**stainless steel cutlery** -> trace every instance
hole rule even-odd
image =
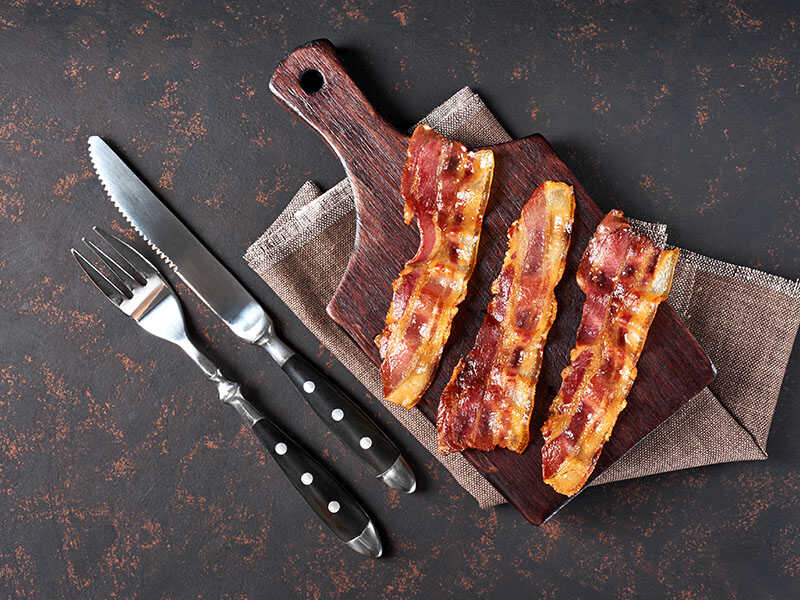
[[[337,436],[366,463],[387,486],[412,494],[416,487],[414,475],[394,443],[360,407],[308,361],[276,337],[272,321],[263,309],[235,278],[125,164],[101,138],[92,135],[89,139],[89,153],[95,169],[110,198],[126,218],[160,256],[237,336],[266,350],[292,381],[302,397]],[[102,264],[106,275],[74,247],[71,252],[82,269],[100,291],[118,308],[151,334],[178,345],[216,386],[220,399],[234,408],[260,440],[307,503],[341,540],[361,554],[379,558],[382,553],[381,541],[369,517],[357,500],[335,477],[296,442],[243,397],[238,384],[225,378],[218,367],[194,345],[187,334],[181,307],[176,294],[155,266],[133,248],[115,236],[95,228],[107,248],[84,238],[85,245]]]
[[[238,384],[225,378],[213,361],[201,352],[188,337],[181,307],[174,291],[153,264],[130,246],[115,236],[95,228],[96,232],[106,241],[108,250],[84,238],[85,245],[105,266],[108,276],[94,266],[86,256],[73,248],[71,252],[85,273],[102,293],[118,308],[149,333],[179,346],[216,386],[220,399],[234,408],[259,439],[306,502],[340,539],[358,553],[378,558],[382,553],[381,541],[370,518],[354,496],[342,486],[333,475],[279,427],[266,417],[243,397]]]
[[[393,442],[360,407],[308,361],[276,337],[272,321],[263,309],[238,281],[202,244],[132,171],[102,139],[93,135],[89,140],[89,151],[93,165],[110,198],[132,225],[189,286],[226,324],[236,335],[249,342],[264,348],[290,378],[302,397],[333,432],[353,451],[372,468],[376,475],[388,486],[411,494],[416,489],[416,482],[412,471]]]

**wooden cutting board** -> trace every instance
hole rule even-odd
[[[339,157],[354,188],[357,213],[357,240],[346,271],[327,311],[345,329],[377,365],[380,361],[374,338],[382,331],[392,292],[391,283],[418,248],[417,226],[408,227],[402,222],[401,174],[409,139],[386,122],[374,110],[343,68],[330,41],[318,40],[301,46],[277,65],[269,86],[278,99],[308,122],[323,137]],[[540,428],[561,382],[560,371],[566,366],[580,319],[584,297],[574,278],[580,258],[603,214],[542,136],[536,135],[491,147],[496,159],[492,190],[484,222],[477,264],[467,295],[457,315],[435,379],[418,407],[434,423],[439,397],[458,359],[470,349],[490,299],[489,286],[499,271],[507,246],[507,230],[537,186],[546,179],[566,182],[575,187],[576,209],[572,240],[563,278],[557,289],[558,315],[548,339],[536,395],[529,448],[521,455],[502,449],[489,452],[466,451],[464,455],[532,523],[539,525],[568,500],[542,482],[540,451],[543,443]],[[638,365],[638,376],[609,442],[605,447],[592,477],[599,475],[703,388],[715,375],[714,367],[676,313],[666,302],[658,310]]]

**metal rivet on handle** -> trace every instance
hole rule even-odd
[[[372,445],[372,441],[370,437],[366,436],[360,439],[360,445],[362,449],[369,449]]]
[[[304,392],[309,393],[313,393],[315,390],[315,383],[312,381],[308,380],[303,383],[303,388]]]
[[[344,412],[339,408],[335,408],[331,413],[331,418],[335,421],[341,421],[344,416]]]
[[[340,509],[340,505],[338,501],[333,500],[328,503],[328,509],[330,513],[337,513]]]
[[[301,482],[305,485],[310,485],[313,481],[313,476],[310,472],[306,472],[301,475]]]
[[[275,445],[274,451],[279,455],[285,455],[287,451],[287,447],[285,443],[281,442],[280,442]]]

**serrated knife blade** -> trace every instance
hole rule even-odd
[[[128,221],[181,278],[228,326],[236,335],[251,343],[259,343],[269,332],[272,323],[264,310],[229,271],[224,267],[100,137],[93,136],[89,138],[89,153],[96,172],[109,197]]]
[[[304,399],[324,422],[346,445],[375,470],[377,476],[390,487],[412,494],[416,487],[415,477],[409,466],[389,437],[359,406],[307,360],[295,352],[276,337],[271,318],[230,272],[225,268],[101,138],[92,135],[89,139],[89,153],[95,169],[110,198],[124,216],[151,246],[176,272],[181,278],[227,325],[240,338],[264,348],[289,377]]]

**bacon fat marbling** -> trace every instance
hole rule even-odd
[[[415,129],[409,146],[402,176],[402,194],[404,201],[404,219],[407,225],[416,217],[420,235],[420,243],[417,253],[405,266],[393,284],[393,296],[386,318],[385,329],[376,339],[382,361],[380,368],[385,399],[407,408],[415,406],[431,382],[450,332],[451,323],[464,296],[474,267],[484,213],[490,190],[494,163],[493,153],[489,150],[469,151],[461,144],[441,136],[424,123]]]
[[[523,209],[520,218],[511,225],[508,232],[508,247],[502,268],[491,288],[493,296],[473,348],[457,365],[441,397],[437,415],[438,447],[440,452],[446,453],[468,449],[490,450],[498,446],[520,453],[527,447],[536,385],[540,370],[545,342],[556,315],[555,288],[563,275],[572,226],[575,205],[572,187],[564,183],[546,181],[537,188]]]
[[[659,305],[668,296],[679,250],[661,250],[648,237],[635,233],[619,210],[609,213],[598,226],[582,258],[577,275],[578,284],[586,295],[575,345],[570,355],[571,362],[562,372],[561,388],[551,405],[548,418],[543,427],[542,469],[544,481],[559,493],[570,496],[578,492],[590,476],[622,410],[637,373],[636,366],[650,326]]]

